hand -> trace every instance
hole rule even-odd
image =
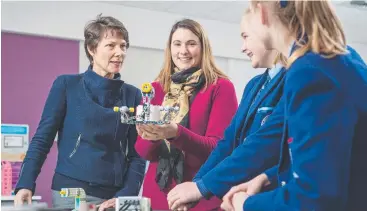
[[[243,211],[243,206],[245,202],[250,195],[245,192],[238,192],[233,195],[233,197],[229,200],[231,201],[223,201],[221,205],[221,209],[227,211]]]
[[[159,125],[149,124],[145,125],[139,124],[141,125],[137,125],[137,129],[138,133],[142,138],[147,140],[156,141],[165,139],[174,138],[177,136],[178,129],[178,125],[175,123],[171,123],[169,124]]]
[[[179,208],[175,209],[175,211],[187,211],[196,206],[199,202],[200,201],[195,201],[197,202],[192,202],[185,204],[183,204],[177,207]]]
[[[254,195],[260,192],[263,187],[270,184],[270,183],[266,175],[267,174],[260,174],[260,175],[245,183],[232,187],[223,198],[222,206],[221,204],[222,209],[229,210],[233,209],[232,201],[235,194],[241,192],[245,192],[248,196]]]
[[[136,128],[137,132],[140,137],[145,138],[143,136],[143,132],[147,130],[144,128],[146,126],[142,124],[136,124]]]
[[[181,205],[174,211],[187,211],[196,206],[199,202],[200,201],[195,201],[197,202],[192,202],[187,204]]]
[[[27,189],[20,189],[17,193],[14,200],[14,206],[19,206],[24,204],[24,201],[27,201],[29,205],[30,204],[32,203],[32,191]]]
[[[157,139],[159,134],[153,133],[153,129],[148,125],[141,124],[137,124],[136,127],[138,135],[142,138],[146,140],[155,141],[160,141],[160,139]]]
[[[177,211],[188,211],[189,209],[186,205],[182,205],[180,206],[176,209],[174,210]]]
[[[167,198],[170,210],[176,210],[179,206],[190,204],[193,208],[196,204],[202,197],[202,196],[195,182],[186,182],[181,184],[180,184],[173,188],[168,194]]]
[[[270,184],[266,175],[264,174],[260,174],[260,175],[245,183],[232,187],[229,192],[228,191],[224,197],[223,196],[223,201],[228,200],[233,197],[234,194],[238,192],[245,192],[250,195],[253,195],[259,193],[263,187],[269,184]]]
[[[110,199],[106,201],[105,201],[101,204],[100,205],[98,211],[103,211],[109,208],[115,207],[116,199],[117,198],[114,198]]]
[[[250,195],[245,192],[239,192],[235,194],[234,195],[232,200],[233,208],[234,206],[234,211],[243,211],[243,206],[245,202]]]

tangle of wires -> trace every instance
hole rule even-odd
[[[142,209],[140,205],[140,201],[138,200],[125,200],[121,205],[120,203],[120,207],[119,211],[142,211]]]

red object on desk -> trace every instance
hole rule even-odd
[[[12,194],[12,167],[10,162],[8,161],[2,161],[1,164],[2,182],[2,188],[1,192],[2,196],[8,196]]]

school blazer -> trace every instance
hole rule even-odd
[[[366,210],[367,194],[367,164],[367,68],[365,63],[354,49],[348,46],[349,54],[337,56],[331,59],[327,59],[317,54],[309,52],[295,61],[289,69],[285,81],[284,94],[285,98],[284,109],[285,114],[284,133],[280,147],[280,157],[277,169],[272,169],[278,179],[278,189],[249,197],[244,204],[244,210],[249,211],[255,210],[270,211],[306,210],[319,211],[353,211]]]
[[[283,68],[269,83],[260,93],[258,97],[256,96],[266,80],[268,73],[266,72],[253,78],[248,84],[245,89],[237,112],[228,128],[226,129],[224,139],[218,142],[217,146],[213,151],[204,165],[200,169],[193,181],[196,182],[201,193],[207,198],[213,194],[220,198],[232,187],[231,180],[236,181],[236,175],[231,172],[236,171],[241,172],[240,177],[250,178],[260,173],[268,168],[276,165],[279,158],[279,143],[275,148],[275,153],[272,153],[267,162],[263,163],[256,162],[256,156],[242,163],[230,163],[226,162],[231,153],[246,153],[246,149],[243,151],[242,145],[254,134],[270,119],[282,96],[285,76],[285,71]],[[279,118],[271,123],[276,125],[265,132],[264,136],[276,139],[280,142],[282,135],[283,120],[284,120],[282,111]],[[247,170],[243,171],[244,166],[248,166]],[[250,150],[257,150],[255,148]],[[231,171],[226,170],[231,169]]]

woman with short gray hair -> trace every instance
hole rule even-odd
[[[87,24],[84,31],[85,43],[85,52],[91,64],[85,73],[72,75],[62,75],[56,78],[49,93],[38,128],[31,142],[22,166],[19,180],[16,186],[15,205],[21,205],[26,201],[30,202],[35,190],[35,182],[38,175],[54,141],[55,136],[58,131],[58,158],[52,185],[54,207],[70,209],[74,208],[74,198],[61,198],[59,191],[63,188],[81,188],[85,190],[87,202],[101,203],[99,211],[115,205],[115,198],[121,196],[137,196],[144,177],[145,162],[137,153],[134,148],[137,136],[136,126],[121,123],[119,113],[113,112],[113,107],[118,106],[136,107],[141,102],[141,94],[139,89],[124,82],[120,77],[120,72],[129,44],[128,32],[123,23],[112,17],[98,15],[96,19]]]

